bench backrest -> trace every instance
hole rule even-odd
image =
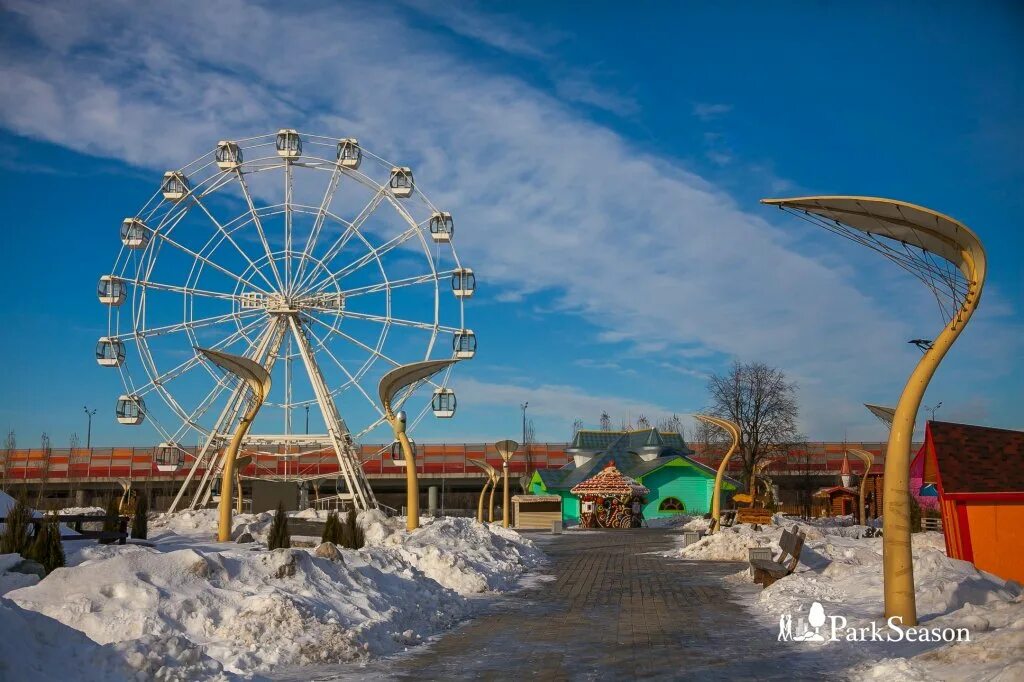
[[[805,537],[803,533],[799,532],[798,528],[795,525],[792,531],[784,531],[780,539],[780,547],[784,553],[778,562],[782,563],[787,553],[791,558],[790,564],[787,568],[791,573],[795,570],[798,563]]]

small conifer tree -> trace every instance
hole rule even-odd
[[[908,493],[910,500],[910,527],[912,533],[917,533],[922,531],[922,524],[921,520],[922,516],[922,510],[916,498],[912,495]]]
[[[268,540],[268,548],[272,550],[280,548],[290,548],[290,537],[287,522],[287,516],[282,503],[280,502],[272,523]]]
[[[341,535],[341,542],[342,546],[352,549],[360,549],[364,544],[363,534],[357,523],[357,512],[354,508],[348,511]]]
[[[36,561],[42,565],[47,574],[51,573],[54,569],[65,566],[65,557],[60,537],[60,530],[56,515],[47,517],[40,527],[34,541],[27,551],[26,558]]]
[[[7,513],[4,532],[0,537],[0,553],[12,553],[24,555],[31,545],[30,531],[31,511],[28,506],[23,495],[19,495],[14,504]]]
[[[131,537],[135,539],[146,539],[148,535],[148,495],[140,495],[137,501],[131,527]]]
[[[116,496],[111,495],[108,499],[106,504],[105,513],[102,530],[105,532],[117,532],[119,528],[119,501]]]
[[[334,542],[336,545],[336,529],[338,521],[335,511],[331,511],[327,517],[321,538],[321,542]]]

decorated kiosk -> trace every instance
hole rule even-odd
[[[570,492],[580,500],[580,527],[585,528],[631,528],[640,526],[640,516],[633,513],[634,502],[644,503],[644,497],[651,491],[635,480],[621,473],[611,461],[601,472],[573,487]]]

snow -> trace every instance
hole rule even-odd
[[[848,674],[855,679],[916,680],[951,679],[994,680],[1024,680],[1024,598],[1020,585],[975,568],[972,564],[947,557],[942,533],[926,532],[912,535],[918,623],[926,628],[967,628],[970,632],[970,642],[826,642],[837,665],[849,665]],[[862,537],[867,528],[854,524],[850,517],[801,521],[776,515],[772,524],[756,532],[748,524],[726,528],[687,547],[669,551],[667,555],[683,559],[747,561],[749,547],[771,547],[776,560],[780,557],[779,541],[784,527],[790,529],[795,525],[807,535],[797,571],[763,590],[752,608],[768,623],[777,627],[782,614],[806,617],[812,603],[821,602],[826,614],[844,617],[849,628],[870,627],[872,623],[883,629],[882,538]],[[733,579],[751,580],[746,568]]]
[[[249,531],[258,542],[242,544],[213,542],[216,510],[154,515],[149,522],[151,547],[139,544],[109,545],[67,543],[68,567],[56,570],[40,582],[10,589],[5,607],[61,628],[86,635],[93,644],[81,651],[114,651],[130,669],[145,679],[208,679],[237,673],[251,674],[277,667],[354,661],[401,651],[457,624],[470,614],[470,596],[513,588],[520,576],[544,560],[542,553],[528,540],[507,529],[458,518],[425,519],[421,529],[407,534],[404,518],[389,519],[377,511],[359,515],[368,542],[362,550],[341,549],[339,561],[321,557],[306,549],[267,550],[258,540],[265,539],[274,514],[237,514],[233,527],[235,537]]]

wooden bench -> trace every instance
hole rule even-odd
[[[75,531],[76,535],[61,535],[61,541],[68,541],[96,540],[101,544],[111,544],[115,542],[123,546],[129,537],[128,528],[128,516],[117,516],[117,531],[87,530],[82,529],[83,524],[103,524],[107,518],[103,515],[60,515],[56,517],[58,522],[66,526],[70,526]],[[29,522],[33,527],[33,537],[37,534],[42,524],[53,520],[54,516],[32,517]],[[0,523],[4,523],[6,519],[0,517]]]
[[[793,573],[797,567],[805,538],[804,534],[799,532],[798,528],[794,526],[793,531],[784,531],[779,543],[782,553],[778,561],[752,558],[749,562],[754,574],[754,582],[765,587],[769,586],[777,580]]]

